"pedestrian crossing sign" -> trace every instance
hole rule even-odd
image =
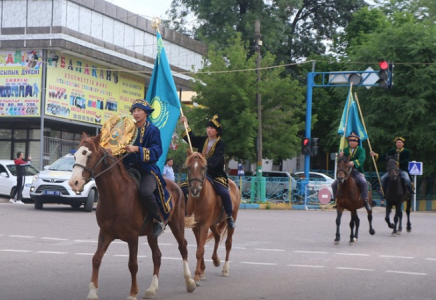
[[[410,175],[423,175],[423,163],[421,162],[409,162],[409,167],[408,165]]]

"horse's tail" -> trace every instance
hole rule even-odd
[[[224,222],[220,222],[217,226],[217,230],[220,235],[220,244],[226,238],[228,230],[226,219]],[[212,232],[210,231],[209,230],[206,241],[207,242],[214,238],[214,236]]]
[[[192,215],[188,216],[187,215],[184,219],[184,224],[185,228],[192,228],[196,225],[196,221],[195,216],[193,213]]]

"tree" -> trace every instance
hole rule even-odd
[[[234,36],[237,32],[241,34],[242,40],[250,42],[252,54],[254,50],[254,24],[256,19],[260,19],[262,38],[265,47],[263,51],[268,51],[276,55],[276,62],[282,62],[296,61],[314,54],[323,54],[326,50],[325,41],[332,39],[333,35],[341,28],[346,28],[354,12],[367,5],[364,0],[273,0],[269,1],[255,0],[173,0],[170,13],[171,19],[167,24],[178,31],[188,34],[207,43],[214,43],[224,47],[223,42]],[[197,20],[195,24],[187,24],[186,18],[191,14]]]
[[[271,159],[282,158],[290,158],[296,155],[299,144],[296,134],[303,126],[301,119],[304,107],[303,103],[304,95],[302,88],[288,76],[283,76],[284,68],[265,69],[272,66],[275,57],[268,53],[262,60],[262,80],[259,85],[257,82],[255,57],[249,57],[247,48],[238,35],[228,41],[229,47],[220,49],[213,46],[209,48],[206,65],[194,75],[195,79],[194,89],[198,95],[192,100],[202,108],[194,109],[187,116],[198,134],[199,130],[204,130],[207,120],[215,114],[219,114],[223,128],[223,138],[226,143],[226,153],[229,158],[241,158],[253,160],[256,156],[257,120],[256,94],[257,90],[261,91],[263,107],[263,148],[268,149],[263,156]]]

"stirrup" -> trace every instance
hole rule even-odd
[[[227,219],[227,224],[229,229],[234,229],[236,226],[234,220],[232,216],[229,216],[225,219]]]
[[[162,234],[164,230],[164,223],[160,221],[155,221],[153,224],[153,231],[152,235],[155,239],[156,238]]]

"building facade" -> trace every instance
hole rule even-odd
[[[95,136],[105,120],[114,114],[127,114],[131,103],[136,99],[145,97],[157,52],[156,31],[151,21],[103,0],[0,0],[0,159],[12,159],[19,150],[32,155],[33,165],[40,168],[76,148],[83,132]],[[191,78],[188,74],[202,67],[203,58],[207,50],[204,44],[176,32],[160,26],[160,31],[176,85],[182,99],[184,91],[189,95]]]

